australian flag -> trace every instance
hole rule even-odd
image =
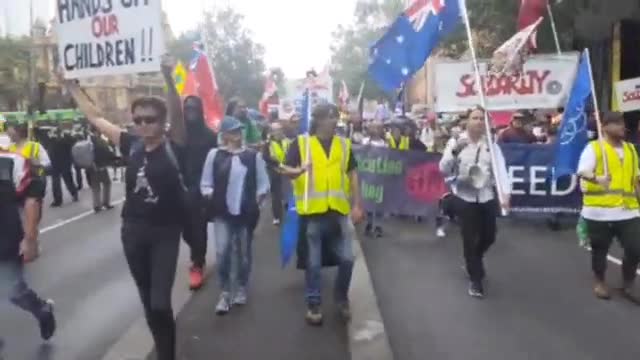
[[[370,49],[370,63],[368,71],[372,79],[384,90],[390,92],[398,88],[409,79],[422,67],[434,48],[438,45],[442,38],[452,32],[461,21],[461,15],[460,0],[414,0],[410,6],[402,13],[383,36]]]
[[[554,178],[556,179],[565,175],[574,174],[576,171],[581,153],[588,141],[588,136],[587,107],[592,91],[590,76],[591,67],[590,64],[589,53],[585,50],[582,55],[574,83],[565,110],[558,133],[558,137],[556,145],[554,171]]]

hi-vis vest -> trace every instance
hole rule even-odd
[[[389,147],[392,149],[400,150],[402,151],[409,150],[409,143],[410,145],[409,137],[405,136],[401,136],[399,144],[396,143],[396,141],[393,136],[388,136]]]
[[[306,146],[306,136],[298,136],[298,142],[301,164],[310,163],[311,167],[308,174],[304,174],[292,181],[294,194],[296,201],[296,209],[299,215],[307,215],[322,214],[332,210],[344,215],[348,215],[351,209],[350,204],[350,182],[347,172],[348,160],[352,151],[350,140],[342,137],[333,136],[329,159],[316,135],[310,137],[310,151],[311,159],[307,161]],[[305,205],[305,181],[308,177],[309,182],[308,189],[308,201]]]
[[[280,164],[284,163],[286,153],[290,144],[289,140],[285,139],[280,142],[276,141],[270,141],[270,154],[273,159],[277,160]]]
[[[42,169],[39,159],[40,156],[41,146],[38,142],[32,141],[27,141],[19,152],[16,144],[11,144],[9,147],[9,152],[15,153],[20,155],[26,159],[29,160],[32,168],[33,176],[42,176],[44,173],[44,169]]]
[[[635,187],[638,177],[638,155],[633,145],[626,142],[623,143],[624,151],[624,156],[622,161],[613,147],[606,142],[603,142],[606,156],[608,172],[611,178],[609,187],[605,188],[598,184],[590,182],[584,181],[582,185],[584,194],[583,199],[583,205],[589,207],[637,209],[640,207],[635,192]],[[596,176],[600,176],[604,175],[604,162],[602,150],[599,141],[592,141],[589,146],[592,146],[596,156]]]

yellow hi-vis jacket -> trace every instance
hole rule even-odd
[[[296,209],[299,215],[307,215],[322,214],[332,210],[344,215],[348,215],[351,209],[350,204],[350,180],[347,172],[348,162],[352,151],[350,139],[334,136],[332,140],[330,154],[328,158],[320,142],[316,136],[309,137],[311,161],[307,161],[306,146],[307,137],[299,135],[298,142],[301,164],[310,163],[311,167],[308,174],[304,174],[292,181],[294,194],[296,201]],[[308,177],[309,182],[308,189],[308,203],[305,204],[305,181]]]
[[[613,147],[604,141],[604,151],[606,155],[607,167],[611,180],[609,187],[605,188],[598,184],[585,181],[583,184],[583,205],[589,207],[637,209],[640,207],[636,196],[635,185],[638,180],[638,155],[634,146],[626,142],[623,143],[624,151],[624,156],[622,162]],[[604,176],[604,162],[602,148],[598,141],[593,141],[588,145],[593,147],[596,157],[596,167],[595,176]]]
[[[392,149],[403,151],[409,150],[410,140],[409,142],[409,137],[405,136],[401,136],[399,144],[396,143],[396,141],[393,136],[389,135],[388,138],[389,147]]]
[[[43,167],[39,160],[40,158],[41,145],[37,142],[33,141],[27,141],[19,152],[16,144],[11,144],[9,147],[9,152],[16,153],[20,155],[29,160],[30,160],[31,164],[32,174],[38,176],[43,176],[45,172]]]
[[[287,139],[285,139],[280,142],[272,140],[270,143],[269,150],[270,154],[273,159],[278,161],[278,163],[283,164],[285,160],[286,153],[291,142]]]

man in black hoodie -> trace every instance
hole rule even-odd
[[[184,101],[183,109],[187,135],[186,148],[186,172],[185,183],[189,191],[190,208],[189,221],[184,227],[183,232],[184,240],[190,245],[192,265],[190,271],[189,285],[191,290],[198,290],[203,285],[203,273],[207,248],[207,223],[205,213],[205,209],[200,190],[200,181],[205,160],[209,151],[217,146],[217,135],[205,125],[204,113],[201,98],[194,96],[188,96]]]

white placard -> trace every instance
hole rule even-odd
[[[620,111],[625,112],[640,110],[640,78],[635,78],[616,82],[615,87],[616,96],[618,103],[618,107]]]
[[[56,31],[60,63],[64,70],[66,78],[73,78],[160,71],[161,57],[165,51],[161,9],[161,0],[56,0]]]
[[[568,53],[561,55],[539,55],[531,57],[525,64],[521,76],[486,76],[487,62],[483,60],[479,65],[484,85],[488,110],[499,110],[544,109],[562,107],[567,100],[576,74],[578,63],[578,53]],[[436,107],[438,112],[461,112],[480,104],[473,67],[469,60],[459,62],[440,62],[435,64],[436,92]]]

